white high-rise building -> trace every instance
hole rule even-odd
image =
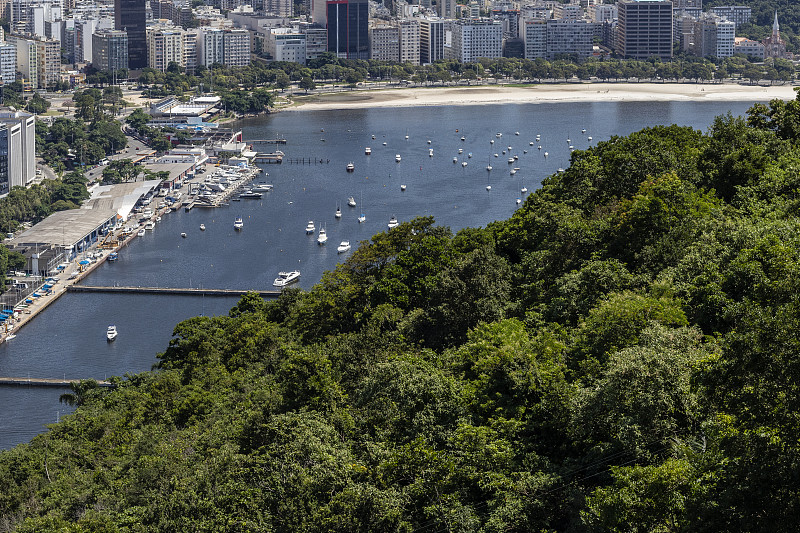
[[[524,58],[528,59],[545,58],[547,54],[547,20],[537,18],[524,20],[523,26]]]
[[[173,29],[155,29],[147,32],[148,58],[148,66],[164,73],[172,62],[184,67],[185,61],[183,43],[184,35],[183,37],[184,30],[178,28]]]
[[[302,64],[306,64],[306,35],[297,29],[291,28],[270,28],[265,34],[265,52],[275,61],[280,61],[293,62]]]
[[[226,29],[223,33],[223,64],[228,67],[247,66],[250,64],[250,35],[247,29]]]
[[[0,108],[0,123],[7,128],[9,141],[5,147],[8,160],[8,170],[9,186],[28,186],[35,178],[35,116],[29,113],[8,108]],[[0,152],[4,147],[0,146]]]
[[[400,30],[398,26],[384,23],[371,25],[369,32],[370,42],[370,59],[381,61],[387,61],[398,62],[400,54]]]
[[[16,47],[12,44],[2,41],[4,42],[0,42],[0,80],[4,84],[8,84],[13,83],[16,79]]]
[[[497,58],[502,57],[502,26],[499,21],[481,20],[470,20],[466,21],[459,21],[451,26],[451,47],[445,47],[446,59],[456,60],[463,63],[473,62],[482,57],[489,58]]]

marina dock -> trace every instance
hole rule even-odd
[[[251,144],[268,144],[283,145],[287,144],[287,140],[282,138],[280,139],[255,139],[244,141]]]
[[[273,153],[258,153],[254,158],[255,163],[273,164],[281,164],[283,160],[285,154],[281,151],[277,151]]]
[[[0,377],[0,386],[24,386],[47,387],[69,388],[71,384],[78,383],[83,380],[77,379],[63,379],[41,378],[4,377]],[[98,387],[113,387],[112,383],[101,380],[96,380]]]
[[[67,288],[67,292],[135,293],[136,294],[162,294],[192,296],[210,296],[231,297],[242,296],[253,291],[263,297],[278,298],[282,292],[278,290],[254,290],[199,288],[146,287],[126,286],[98,286],[72,285]]]

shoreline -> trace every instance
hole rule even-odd
[[[793,85],[762,86],[758,85],[674,83],[583,83],[537,84],[522,86],[488,86],[484,85],[449,87],[424,87],[357,90],[306,96],[295,96],[292,104],[275,110],[279,112],[359,109],[400,107],[451,106],[507,104],[647,101],[767,101],[777,98],[792,101],[796,96]]]

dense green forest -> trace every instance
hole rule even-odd
[[[753,105],[746,117],[719,116],[705,133],[679,126],[656,126],[573,153],[570,168],[548,178],[507,221],[454,233],[422,217],[371,238],[310,291],[288,290],[275,302],[247,294],[225,317],[195,317],[178,324],[154,372],[117,378],[112,391],[84,381],[63,398],[79,408],[32,442],[0,454],[0,531],[240,531],[565,532],[793,531],[800,520],[800,334],[800,172],[800,100]]]

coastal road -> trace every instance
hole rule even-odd
[[[110,160],[125,159],[131,159],[135,157],[137,153],[148,148],[144,143],[130,136],[126,136],[128,143],[125,149],[119,151],[115,154],[109,157]],[[95,181],[99,181],[101,178],[102,172],[105,166],[99,165],[85,171],[85,176],[90,182]]]

